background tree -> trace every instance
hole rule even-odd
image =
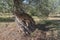
[[[28,12],[28,14],[33,15],[31,16],[36,16],[40,17],[47,16],[51,13],[55,14],[54,13],[54,12],[57,13],[55,12],[59,13],[60,7],[60,0],[37,0],[39,1],[35,0],[22,0],[23,8],[24,10]],[[0,12],[11,12],[12,14],[13,6],[13,0],[0,0]]]
[[[30,15],[36,16],[40,16],[38,17],[42,16],[43,17],[44,16],[45,17],[49,15],[50,13],[55,12],[57,12],[58,9],[56,8],[59,8],[60,4],[59,6],[59,0],[37,0],[39,1],[35,0],[29,0],[25,2],[29,2],[28,3],[26,6],[26,10],[30,12],[32,14]],[[29,7],[29,8],[28,9],[28,7]],[[33,10],[33,11],[32,12],[32,10]],[[54,14],[55,13],[53,13],[53,14]]]
[[[0,0],[0,12],[12,12],[13,5],[13,1],[11,0]]]

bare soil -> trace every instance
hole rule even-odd
[[[21,38],[21,34],[20,34],[21,32],[19,32],[19,28],[16,25],[15,22],[0,22],[0,40],[21,40],[20,38]],[[30,37],[27,37],[28,39],[25,38],[26,39],[22,38],[22,40],[59,40],[57,39],[58,36],[57,36],[57,31],[56,30],[54,32],[48,31],[47,32],[43,32],[41,30],[38,30],[37,28],[35,32],[33,32]],[[26,37],[26,36],[25,37]]]

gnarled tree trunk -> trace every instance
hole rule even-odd
[[[17,24],[17,28],[18,26],[20,30],[18,30],[22,33],[20,34],[27,35],[31,34],[31,31],[32,33],[35,29],[35,22],[31,16],[24,12],[26,11],[23,10],[23,6],[22,1],[24,0],[14,0],[14,14],[16,19],[15,20]]]

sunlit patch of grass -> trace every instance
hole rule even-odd
[[[1,13],[0,11],[0,16],[8,16],[14,14],[12,13]]]
[[[15,16],[11,14],[13,13],[1,13],[0,11],[0,22],[13,22],[14,20],[13,16]]]

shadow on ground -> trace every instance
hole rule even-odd
[[[56,20],[55,21],[53,20],[47,21],[49,20],[45,21],[43,24],[39,23],[41,24],[36,24],[36,28],[43,31],[50,31],[48,30],[55,28],[59,28],[55,26],[58,26],[59,23],[57,22],[60,22],[60,21]]]
[[[0,17],[0,22],[14,22],[14,17],[11,18],[11,17],[4,18]]]
[[[50,26],[47,24],[37,24],[36,26],[38,30],[47,31],[48,31],[53,28],[56,28],[51,26]]]

